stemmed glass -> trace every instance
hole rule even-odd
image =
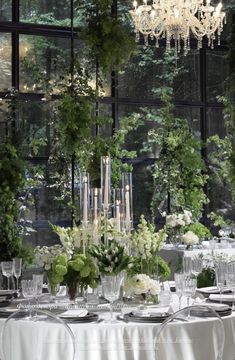
[[[192,266],[192,260],[190,256],[184,256],[183,259],[183,269],[185,274],[191,274]]]
[[[234,312],[235,308],[235,263],[234,261],[229,263],[228,262],[227,269],[227,274],[226,285],[231,289],[233,293],[232,309]]]
[[[181,309],[181,301],[183,293],[184,287],[185,278],[185,274],[183,273],[175,273],[174,275],[175,283],[176,293],[179,299],[179,309]]]
[[[113,318],[113,304],[115,300],[118,300],[120,291],[120,288],[123,281],[124,277],[122,273],[120,273],[120,274],[112,276],[103,276],[102,275],[101,280],[104,296],[105,298],[110,301],[110,319],[108,322],[114,323],[116,322]]]
[[[21,275],[22,263],[22,259],[20,258],[13,258],[13,273],[16,279],[16,290],[19,290],[19,279]]]
[[[203,262],[201,258],[196,257],[191,259],[191,273],[196,277],[200,274],[203,269]]]
[[[22,289],[22,293],[25,298],[28,299],[28,305],[30,305],[30,299],[36,297],[37,291],[37,286],[36,281],[32,280],[22,280],[21,283]]]
[[[7,277],[8,290],[10,290],[10,278],[13,274],[13,262],[11,261],[6,261],[5,263],[5,261],[1,263],[2,269],[2,274]]]
[[[189,306],[189,301],[191,296],[195,293],[197,286],[197,279],[194,277],[190,275],[185,275],[184,282],[183,292],[187,297],[187,306]]]
[[[216,280],[216,284],[219,289],[220,293],[220,303],[222,303],[222,292],[224,288],[226,285],[227,276],[228,270],[228,264],[225,262],[217,262],[215,266],[215,272]]]

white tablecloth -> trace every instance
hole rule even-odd
[[[127,323],[121,321],[116,324],[110,324],[102,322],[98,323],[82,323],[78,324],[74,323],[69,324],[75,336],[77,345],[76,360],[155,360],[156,358],[154,343],[159,324]],[[43,321],[36,324],[16,321],[14,325],[14,338],[9,338],[9,342],[12,346],[12,358],[6,360],[34,360],[25,356],[27,347],[34,347],[33,328],[35,325],[40,328],[41,336],[46,339],[46,343],[35,351],[37,354],[36,360],[69,360],[69,352],[65,358],[56,346],[50,348],[50,353],[47,344],[50,344],[50,337],[55,336],[60,337],[60,330],[58,325],[52,324],[45,324]],[[172,353],[170,359],[164,357],[157,360],[215,360],[213,349],[209,344],[213,341],[213,318],[208,318],[186,323],[173,324],[174,328],[174,336],[178,336],[181,331],[185,330],[185,326],[196,327],[198,335],[198,343],[192,344],[195,347],[198,357],[193,358],[184,350],[178,358],[176,353]],[[225,329],[225,346],[223,360],[235,360],[235,314],[222,318]],[[203,351],[205,348],[208,349],[206,359]],[[101,318],[109,315],[106,313],[100,313]],[[0,328],[2,327],[4,320],[0,318]]]

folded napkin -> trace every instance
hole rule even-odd
[[[154,306],[156,307],[147,307],[147,308],[142,310],[138,309],[132,310],[132,312],[135,316],[144,317],[152,316],[159,317],[163,315],[164,314],[169,313],[169,306],[165,307],[158,307]]]
[[[232,294],[221,294],[223,295],[217,294],[212,294],[209,296],[209,300],[214,301],[219,301],[221,300],[223,302],[233,302],[234,300],[234,295]]]
[[[224,311],[229,309],[231,308],[227,305],[226,304],[214,303],[197,302],[195,302],[194,305],[197,306],[195,305],[205,306],[209,307],[216,311]]]
[[[60,314],[60,317],[67,318],[83,317],[87,315],[88,313],[89,312],[85,309],[76,309],[72,310],[68,310]]]

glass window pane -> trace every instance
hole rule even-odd
[[[12,15],[12,1],[10,0],[1,0],[0,3],[0,21],[11,21]]]
[[[153,192],[153,183],[152,176],[150,170],[150,165],[146,162],[138,161],[133,167],[133,207],[134,215],[133,213],[134,220],[134,224],[138,225],[140,216],[144,214],[146,218],[150,219],[151,213],[150,206],[152,198]]]
[[[175,109],[175,113],[177,117],[187,119],[190,126],[195,136],[197,136],[199,139],[201,136],[200,117],[200,108],[188,107],[176,107]]]
[[[27,157],[31,157],[50,156],[50,149],[51,139],[53,139],[53,133],[54,135],[53,127],[50,126],[53,115],[50,103],[42,101],[26,101],[19,103],[19,127],[18,127],[23,135],[23,139],[22,143],[24,156]]]
[[[141,151],[143,148],[143,144],[148,138],[148,133],[152,128],[156,128],[157,124],[153,122],[155,121],[145,121],[145,123],[139,127],[136,131],[133,131],[128,134],[126,138],[126,142],[125,147],[128,151],[137,151],[138,156],[141,157],[155,157],[154,153],[148,153],[147,155]],[[148,108],[144,106],[144,111],[141,106],[133,105],[129,104],[131,105],[119,105],[119,118],[131,116],[134,114],[142,114],[142,115],[148,112]],[[152,110],[152,108],[149,109]]]
[[[226,134],[226,130],[224,122],[223,113],[223,109],[221,108],[208,108],[207,113],[207,136],[209,137],[213,135],[218,134],[222,139]]]
[[[40,24],[38,23],[46,24],[50,24],[62,26],[70,26],[70,0],[40,0],[36,1],[28,0],[20,0],[20,21],[33,23]]]
[[[183,68],[175,79],[173,85],[175,98],[181,100],[200,100],[199,65],[199,56],[197,51],[191,51],[187,57],[181,55],[176,65],[174,54],[169,57],[165,57],[165,47],[158,49],[148,46],[150,47],[140,49],[138,55],[132,57],[126,67],[119,73],[119,96],[124,97],[142,99],[156,99],[156,91],[165,84],[168,83],[169,73],[174,73],[176,66]]]
[[[11,40],[11,36],[10,34],[0,33],[0,72],[1,76],[0,87],[0,91],[8,89],[11,85],[11,57],[12,51]]]
[[[207,58],[206,56],[207,62],[207,100],[217,102],[216,97],[219,96],[224,95],[225,89],[225,79],[227,78],[228,74],[228,65],[225,57],[226,53],[222,51],[214,50],[207,50]]]
[[[70,65],[70,39],[61,38],[21,35],[20,38],[20,91],[25,92],[43,92],[45,89],[45,82],[58,79],[66,73]]]
[[[175,99],[180,100],[186,100],[190,101],[200,100],[200,66],[199,51],[191,49],[187,56],[180,56],[177,64],[178,68],[183,67],[179,74],[176,78],[174,82],[174,95]]]

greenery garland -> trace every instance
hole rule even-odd
[[[98,61],[99,65],[104,72],[116,69],[122,64],[128,60],[130,56],[134,51],[136,46],[133,37],[130,36],[124,24],[116,17],[111,12],[113,1],[111,0],[91,0],[90,2],[85,4],[86,24],[82,32],[82,36],[88,48],[88,58],[92,60],[94,65]]]

